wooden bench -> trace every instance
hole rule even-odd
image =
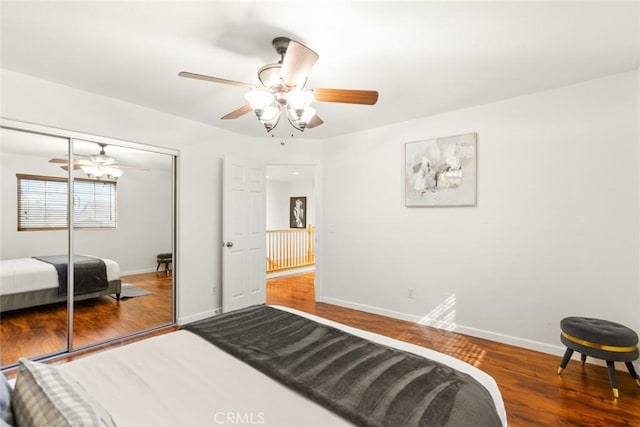
[[[169,274],[170,270],[170,268],[169,268],[172,263],[172,253],[162,253],[157,255],[157,263],[156,273],[159,269],[160,265],[164,264],[166,273]]]
[[[614,361],[620,361],[624,362],[629,372],[640,387],[640,380],[631,362],[639,358],[638,341],[638,335],[628,327],[617,323],[605,320],[582,317],[568,317],[561,320],[561,341],[567,348],[557,373],[560,375],[568,363],[574,351],[581,353],[581,360],[584,366],[587,356],[598,358],[606,361],[611,385],[615,399],[619,397]]]

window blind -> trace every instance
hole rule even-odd
[[[18,174],[17,178],[18,192],[18,230],[66,229],[68,222],[67,209],[68,205],[67,196],[67,179],[61,178]],[[74,214],[74,228],[101,229],[116,229],[116,183],[111,181],[100,181],[81,179],[74,179],[74,194],[73,198]]]

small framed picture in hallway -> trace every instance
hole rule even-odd
[[[290,228],[306,228],[306,197],[290,197]]]

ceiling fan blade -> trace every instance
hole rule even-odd
[[[322,119],[316,114],[317,115],[314,115],[307,125],[306,128],[311,129],[309,128],[313,128],[319,126],[324,123]]]
[[[251,88],[256,86],[248,83],[231,80],[220,78],[199,74],[182,71],[182,72],[178,73],[179,76],[189,78],[203,80],[212,82]]]
[[[234,119],[252,111],[253,111],[250,105],[246,104],[241,107],[227,114],[220,119]]]
[[[66,159],[54,158],[49,160],[50,163],[61,164],[68,165],[70,160]],[[73,162],[76,166],[81,165],[91,165],[92,163],[91,161],[82,159],[77,159]]]
[[[288,45],[280,71],[280,77],[285,85],[292,87],[297,86],[300,90],[305,82],[308,74],[319,58],[318,54],[301,43],[291,40]]]
[[[49,160],[50,163],[67,164],[69,163],[69,159],[66,159],[54,158]]]
[[[375,105],[378,99],[378,91],[360,90],[338,89],[330,89],[322,88],[320,89],[314,89],[313,94],[316,101],[321,102],[349,103],[354,104]]]
[[[131,166],[127,165],[123,165],[115,163],[116,164],[110,165],[110,166],[117,169],[128,170],[148,171],[150,171],[152,170],[147,168],[141,167]]]
[[[69,166],[68,165],[59,166],[64,170],[67,171],[69,170]],[[80,170],[81,168],[82,167],[78,165],[74,165],[74,170]]]

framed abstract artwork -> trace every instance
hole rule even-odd
[[[306,228],[306,197],[290,197],[290,228]]]
[[[477,133],[470,133],[461,135],[410,142],[405,144],[405,174],[404,178],[405,196],[405,205],[409,207],[418,206],[428,207],[441,206],[475,206],[477,202],[476,198],[477,188]]]

